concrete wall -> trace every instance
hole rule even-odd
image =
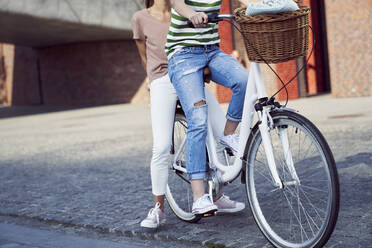
[[[68,43],[73,43],[85,41],[119,40],[131,38],[131,31],[130,20],[133,13],[142,7],[142,0],[0,0],[0,42],[9,43],[26,46],[37,47],[42,47]]]
[[[28,47],[16,46],[14,49],[13,74],[13,79],[11,84],[12,93],[11,100],[12,104],[21,105],[37,105],[41,104],[40,86],[38,64],[38,57],[37,50]]]
[[[113,42],[102,42],[64,45],[47,48],[38,49],[43,99],[43,104],[50,105],[98,105],[122,103],[130,102],[141,86],[146,75],[141,66],[140,59],[134,41],[125,41]]]
[[[355,1],[347,0],[325,0],[326,9],[327,29],[329,56],[331,84],[331,93],[335,97],[372,96],[372,63],[371,59],[372,55],[372,51],[371,47],[372,41],[372,36],[371,32],[372,28],[371,16],[372,10],[372,1],[368,0],[359,0]]]
[[[132,34],[130,21],[133,13],[143,7],[143,0],[0,0],[0,42],[11,43],[16,45],[0,45],[4,50],[0,55],[5,62],[6,74],[0,82],[0,103],[11,105],[30,105],[35,104],[58,105],[98,105],[131,102],[135,96],[135,102],[147,102],[141,98],[149,98],[146,94],[136,94],[138,90],[144,88],[145,73],[141,66],[136,46],[131,39]]]
[[[32,105],[39,104],[65,106],[90,106],[131,102],[135,96],[137,102],[147,102],[148,95],[136,95],[143,85],[146,75],[142,68],[136,46],[133,41],[112,41],[110,42],[94,42],[63,45],[44,48],[32,48],[1,44],[5,60],[6,77],[0,85],[7,97],[0,104],[11,105]]]

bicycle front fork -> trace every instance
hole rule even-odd
[[[291,152],[290,145],[288,140],[287,131],[286,127],[278,127],[278,133],[281,143],[282,148],[284,155],[284,162],[293,180],[291,181],[283,181],[280,177],[278,172],[276,163],[272,144],[269,132],[271,130],[274,128],[274,123],[272,118],[270,114],[271,106],[261,106],[262,107],[255,108],[258,114],[259,122],[259,128],[261,135],[262,139],[262,143],[265,151],[266,157],[270,171],[273,181],[274,186],[281,189],[288,185],[300,184],[300,181],[297,175],[294,165]]]

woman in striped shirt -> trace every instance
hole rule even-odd
[[[188,126],[186,148],[186,165],[192,188],[194,200],[192,211],[196,214],[202,214],[216,211],[217,207],[211,200],[204,190],[204,180],[206,176],[206,142],[208,109],[204,92],[203,68],[208,67],[211,72],[211,80],[231,89],[233,93],[226,116],[227,120],[225,126],[224,133],[220,138],[220,142],[234,151],[237,151],[238,137],[234,133],[241,119],[246,87],[248,79],[248,72],[230,55],[225,54],[219,48],[218,24],[208,24],[208,13],[219,13],[222,0],[171,0],[172,7],[171,12],[171,22],[168,33],[165,49],[168,59],[168,72],[172,83],[176,91],[186,115]],[[195,28],[188,27],[187,20],[192,22]]]

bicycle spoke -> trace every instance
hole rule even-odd
[[[317,191],[322,192],[328,193],[328,191],[322,190],[314,187],[303,185],[301,186],[303,187]]]
[[[305,156],[306,158],[309,153],[310,149],[311,148],[313,144],[310,142],[309,143],[309,144],[304,154],[300,160],[300,161],[304,160]]]
[[[309,196],[309,194],[311,198],[312,195],[309,193],[304,191],[302,187],[300,187],[300,188],[302,192],[305,196],[305,197],[309,199],[310,202]],[[328,203],[328,201],[318,198],[317,200],[326,204]],[[324,213],[326,212],[321,209],[318,210],[325,212]]]
[[[288,192],[290,192],[293,196],[297,197],[298,202],[298,206],[301,207],[302,210],[308,223],[309,223],[309,226],[314,236],[314,232],[309,222],[309,217],[313,223],[317,228],[318,230],[320,229],[315,222],[303,205],[301,199],[300,201],[299,192],[296,193],[298,194],[296,194],[288,188],[287,187]],[[296,188],[297,192],[299,190],[297,186]]]
[[[273,217],[275,212],[276,214],[276,212],[279,208],[279,204],[277,204],[275,208],[272,212],[268,219],[270,221],[272,217],[272,215]]]
[[[287,201],[289,207],[292,211],[294,216],[299,224],[301,231],[301,239],[303,243],[303,239],[302,232],[304,232],[307,237],[305,230],[304,231],[302,224],[301,226],[301,222],[298,216],[297,216],[295,211],[292,206],[289,202],[288,198],[285,193],[283,190],[283,193]]]
[[[316,206],[312,203],[306,194],[303,190],[304,189],[300,188],[301,191],[310,205],[312,206],[315,212],[319,218],[320,220],[321,218],[321,217]]]
[[[271,176],[271,179],[266,176],[262,173],[262,171],[257,170],[257,172],[269,182],[273,185],[274,185],[274,180]],[[271,173],[268,174],[271,175]],[[262,161],[261,163],[263,164]],[[258,160],[257,162],[259,162]]]

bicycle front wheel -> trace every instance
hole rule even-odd
[[[180,111],[175,114],[173,133],[173,140],[169,169],[170,169],[168,178],[168,182],[166,192],[166,198],[170,207],[177,217],[184,221],[193,223],[198,221],[202,218],[193,214],[192,213],[193,196],[189,180],[188,179],[186,171],[186,164],[185,153],[187,125],[186,117]],[[176,169],[174,165],[178,166]]]
[[[259,228],[270,243],[277,247],[295,248],[293,247],[322,247],[328,240],[333,231],[337,220],[339,208],[339,185],[337,172],[334,159],[329,146],[320,132],[310,121],[298,114],[283,110],[278,110],[271,113],[274,126],[269,132],[272,144],[276,166],[283,188],[276,187],[269,169],[259,129],[257,124],[253,129],[247,144],[244,156],[246,162],[245,166],[246,174],[246,189],[251,209],[255,220]],[[283,142],[283,136],[289,143]],[[293,173],[293,167],[296,174]]]

